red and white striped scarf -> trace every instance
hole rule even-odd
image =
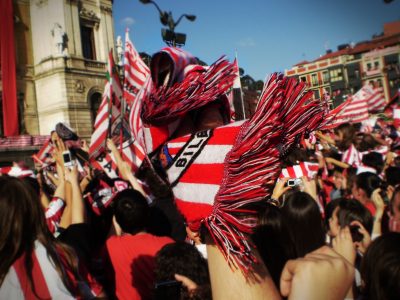
[[[251,252],[250,242],[246,239],[245,234],[251,233],[257,222],[257,211],[252,204],[260,203],[270,196],[276,179],[280,171],[280,157],[285,156],[293,145],[300,142],[304,134],[317,130],[327,111],[326,103],[312,99],[312,91],[305,92],[306,85],[293,79],[289,79],[274,73],[266,83],[256,111],[251,119],[241,122],[237,122],[210,130],[197,133],[170,141],[162,153],[167,172],[178,206],[189,224],[195,230],[201,221],[209,230],[212,237],[228,261],[248,270],[255,258]]]
[[[130,124],[133,134],[140,144],[144,144],[147,153],[152,153],[168,140],[172,135],[180,124],[180,120],[190,111],[203,106],[212,101],[214,101],[223,96],[232,86],[234,78],[234,65],[229,63],[226,59],[222,58],[210,66],[206,67],[196,65],[197,61],[192,55],[179,48],[166,47],[152,57],[151,70],[152,78],[147,80],[137,98],[141,102],[141,107],[136,107],[131,111],[130,120]],[[158,80],[158,75],[161,67],[161,62],[167,55],[168,59],[170,76],[166,85],[162,85]]]
[[[299,164],[287,167],[282,169],[281,173],[279,176],[280,179],[287,178],[300,178],[304,176],[309,177],[307,178],[312,179],[317,175],[319,168],[319,164],[317,163],[305,162],[300,162]]]

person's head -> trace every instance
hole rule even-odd
[[[369,153],[364,155],[362,159],[362,163],[367,166],[373,168],[377,171],[377,174],[380,174],[382,172],[384,165],[383,155],[377,152],[371,152]]]
[[[378,143],[371,134],[364,134],[361,136],[361,140],[358,146],[358,150],[363,152],[366,151],[371,150],[378,146],[379,145]]]
[[[68,247],[57,242],[48,229],[45,219],[45,215],[38,195],[30,184],[18,178],[6,176],[0,176],[0,279],[0,286],[13,263],[22,255],[26,254],[24,261],[24,271],[28,277],[28,284],[35,296],[39,298],[35,284],[36,279],[32,273],[32,269],[33,263],[31,254],[34,250],[36,241],[40,242],[45,248],[48,256],[52,261],[65,286],[70,292],[74,294],[71,281],[65,274],[65,268],[68,268],[75,276],[77,273],[76,263],[74,261],[74,255]],[[64,252],[65,264],[61,263],[59,251]]]
[[[343,173],[341,168],[338,167],[334,169],[333,174],[333,183],[335,187],[335,189],[341,189],[343,187],[343,183],[346,179],[344,174]]]
[[[149,216],[149,206],[144,196],[139,192],[133,189],[127,189],[118,193],[115,197],[113,203],[114,213],[115,219],[118,224],[124,232],[133,234],[145,230]]]
[[[32,251],[36,239],[43,241],[49,234],[45,220],[45,216],[38,197],[38,193],[28,184],[17,178],[5,176],[0,176],[0,245],[4,245],[3,249],[8,249],[8,253],[11,258],[20,255],[24,252]],[[3,255],[0,264],[7,260]]]
[[[282,209],[282,213],[288,224],[296,252],[297,257],[301,257],[314,250],[315,250],[324,245],[325,241],[325,231],[320,211],[316,202],[308,193],[297,191],[292,193],[288,196]]]
[[[294,246],[290,234],[290,230],[280,208],[270,204],[268,204],[264,210],[260,213],[257,226],[253,232],[252,239],[258,250],[260,255],[270,274],[275,284],[279,286],[281,273],[286,262],[290,259],[296,258]]]
[[[353,142],[355,138],[356,129],[349,123],[345,123],[338,126],[335,130],[335,140],[337,145],[340,150],[347,150]]]
[[[394,187],[399,184],[400,184],[400,168],[398,167],[391,167],[393,166],[389,167],[385,170],[385,175],[387,184],[392,186],[393,187]]]
[[[39,194],[40,196],[41,190],[38,180],[35,178],[33,178],[28,176],[26,177],[21,178],[21,180],[31,186],[38,196]]]
[[[373,225],[373,218],[371,214],[368,209],[356,200],[352,199],[349,200],[345,199],[341,199],[338,204],[338,205],[334,210],[332,216],[329,220],[330,233],[334,238],[338,234],[340,229],[345,227],[350,226],[353,221],[358,221],[364,226],[367,231],[371,234]]]
[[[395,300],[399,299],[400,293],[400,240],[400,233],[391,232],[383,235],[374,240],[368,248],[362,262],[361,271],[361,275],[364,284],[363,289],[363,295],[365,299],[376,300]]]
[[[167,244],[156,254],[155,281],[157,283],[167,281],[175,280],[174,274],[184,275],[193,281],[198,285],[209,290],[210,281],[207,262],[196,248],[195,246],[184,242],[177,242],[175,243]],[[187,299],[190,297],[184,293],[180,299]]]
[[[352,194],[355,199],[362,202],[363,203],[371,198],[372,193],[375,189],[379,188],[381,184],[381,180],[376,174],[369,172],[364,172],[357,175],[354,182],[353,181],[352,190]]]

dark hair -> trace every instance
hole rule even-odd
[[[375,174],[370,172],[365,172],[358,174],[356,177],[355,183],[357,187],[365,191],[367,195],[368,198],[370,198],[374,190],[380,187],[381,183],[381,179]]]
[[[390,185],[394,187],[398,184],[400,183],[400,168],[398,167],[388,167],[385,171],[385,175],[387,184]]]
[[[281,273],[286,262],[290,259],[296,258],[294,246],[290,236],[288,225],[279,208],[275,206],[268,204],[263,212],[261,212],[259,216],[258,225],[253,232],[252,239],[258,250],[260,255],[270,274],[275,284],[279,287]]]
[[[21,178],[22,181],[30,185],[36,193],[38,195],[40,195],[41,191],[40,190],[40,186],[36,178],[33,178],[28,176],[26,177]]]
[[[380,174],[382,172],[384,165],[383,155],[377,152],[371,152],[369,153],[364,155],[362,159],[362,163],[367,166],[374,168],[377,172],[377,174]]]
[[[335,133],[341,132],[343,135],[343,140],[338,143],[337,146],[340,150],[344,151],[348,149],[350,147],[354,140],[356,131],[354,127],[349,123],[339,125],[335,130]]]
[[[365,285],[363,291],[364,299],[373,300],[394,300],[399,299],[400,293],[400,241],[400,233],[391,232],[383,235],[374,240],[368,248],[364,257],[361,268],[361,275]]]
[[[296,147],[292,149],[291,150],[286,157],[285,157],[283,162],[282,163],[282,167],[286,167],[295,165],[299,163],[301,161],[308,161],[309,159],[307,152],[305,149],[301,149],[301,148]]]
[[[32,273],[33,263],[31,254],[34,250],[35,246],[35,241],[39,241],[46,249],[47,255],[54,265],[58,273],[66,288],[70,291],[72,295],[76,295],[75,285],[71,281],[63,270],[66,266],[78,279],[78,267],[73,250],[67,246],[56,241],[48,229],[45,219],[45,216],[38,195],[29,184],[17,178],[6,176],[0,176],[0,266],[0,287],[12,264],[25,253],[24,266],[30,287],[36,297],[40,298],[35,287],[35,280]],[[61,260],[59,251],[63,253],[65,258],[64,263]]]
[[[146,229],[149,213],[149,206],[144,196],[139,192],[133,189],[126,189],[115,196],[113,207],[114,207],[114,214],[117,222],[121,228],[124,232],[133,234]]]
[[[338,198],[333,200],[332,200],[327,204],[325,208],[325,212],[324,221],[326,230],[328,231],[330,227],[329,222],[329,220],[332,216],[334,211],[339,204],[339,203],[342,199],[343,198]]]
[[[373,218],[369,210],[365,206],[355,199],[351,199],[347,200],[342,198],[339,203],[339,210],[337,215],[339,224],[342,229],[346,226],[350,226],[351,222],[355,221],[355,220],[360,222],[371,235],[373,224]]]
[[[201,299],[211,299],[210,281],[207,262],[196,248],[196,247],[185,242],[175,242],[177,243],[166,244],[156,255],[156,259],[155,276],[156,282],[175,280],[174,274],[179,274],[187,277],[195,282],[202,290]],[[193,299],[184,291],[182,299]]]
[[[378,146],[379,144],[374,138],[371,134],[363,134],[360,142],[357,148],[358,148],[358,150],[362,152],[366,151],[371,150]]]
[[[308,194],[304,192],[296,191],[289,195],[282,209],[282,213],[288,224],[290,235],[295,247],[296,257],[302,257],[308,253],[319,248],[325,244],[325,229],[319,208],[315,200]]]

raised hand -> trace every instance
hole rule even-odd
[[[344,227],[346,228],[341,228],[338,234],[333,241],[333,249],[342,256],[347,259],[347,261],[354,265],[356,256],[356,248],[353,242],[350,230],[348,226]]]
[[[356,242],[354,243],[359,251],[364,254],[366,251],[371,242],[371,237],[369,233],[361,223],[361,222],[354,220],[356,221],[352,221],[350,225],[355,225],[359,226],[358,231],[362,234],[363,238],[361,242]]]

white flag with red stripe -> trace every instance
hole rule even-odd
[[[140,115],[141,99],[138,97],[139,93],[143,88],[145,83],[150,77],[150,71],[148,67],[141,58],[129,37],[129,30],[127,30],[125,38],[124,85],[124,98],[126,102],[126,111],[124,111],[124,117],[131,124],[126,124],[127,128],[131,127],[129,130],[132,135],[133,142],[131,146],[131,153],[126,153],[124,159],[132,160],[133,168],[140,166],[146,156],[145,151],[143,138],[139,137],[139,130],[143,127]]]
[[[283,168],[279,177],[281,179],[286,178],[290,178],[294,179],[303,177],[304,176],[308,177],[309,179],[313,179],[317,174],[319,169],[319,165],[318,163],[306,162],[301,162],[297,165],[289,166],[290,167]]]
[[[372,88],[372,86],[368,85],[367,85],[363,87],[363,88],[367,95],[368,112],[372,113],[377,112],[381,112],[384,110],[386,103],[382,88]]]

